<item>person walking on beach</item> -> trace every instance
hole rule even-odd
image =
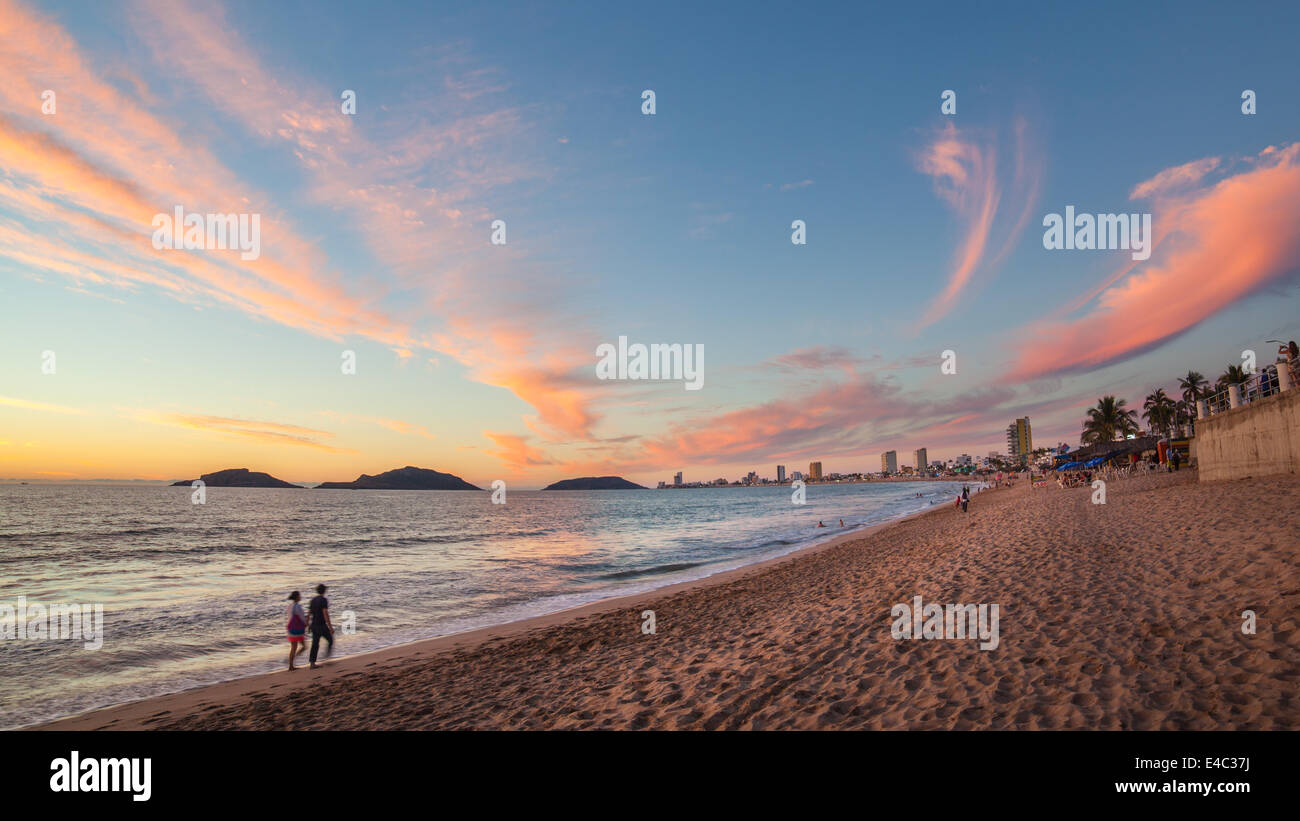
[[[1179,452],[1176,448],[1173,452],[1171,459],[1172,466],[1174,471],[1178,471],[1180,469],[1181,457]]]
[[[292,602],[287,611],[287,630],[290,647],[288,666],[289,672],[297,669],[294,663],[295,657],[300,653],[304,646],[306,624],[306,617],[300,602],[300,591],[293,591],[287,599]]]
[[[331,654],[334,640],[332,624],[329,615],[329,601],[324,595],[327,589],[325,585],[319,583],[315,589],[317,594],[309,603],[310,622],[309,626],[312,634],[312,639],[309,657],[309,665],[312,670],[317,668],[318,649],[322,636],[327,640],[326,658]]]

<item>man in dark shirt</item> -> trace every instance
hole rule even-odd
[[[326,658],[332,653],[333,639],[333,630],[329,615],[329,601],[324,595],[327,589],[325,585],[320,584],[315,588],[317,595],[312,598],[309,604],[309,628],[312,635],[312,639],[309,657],[310,668],[314,669],[318,667],[317,662],[319,643],[323,636],[327,641]]]

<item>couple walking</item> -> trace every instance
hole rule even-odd
[[[308,613],[304,614],[300,601],[301,596],[299,591],[293,591],[288,598],[292,603],[289,607],[287,628],[290,647],[288,670],[295,670],[295,658],[304,648],[306,632],[310,629],[312,638],[309,660],[311,669],[317,668],[317,659],[320,640],[323,636],[327,641],[326,658],[332,653],[334,638],[332,625],[329,615],[329,603],[325,595],[326,585],[320,584],[315,587],[317,595],[310,600]]]

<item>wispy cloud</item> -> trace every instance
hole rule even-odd
[[[240,182],[204,145],[183,137],[178,129],[105,80],[60,26],[14,0],[0,0],[4,49],[0,49],[1,103],[8,114],[0,115],[0,166],[8,178],[0,188],[0,204],[23,216],[0,241],[0,255],[76,279],[99,275],[109,284],[161,287],[187,302],[204,298],[324,336],[358,333],[385,340],[404,336],[400,324],[346,293],[331,277],[324,257],[311,243],[298,237],[263,194]],[[257,261],[240,260],[237,253],[179,254],[154,250],[149,241],[153,214],[170,211],[178,203],[190,210],[261,213],[265,254]],[[42,118],[31,102],[47,84],[77,92],[61,94],[57,116]],[[38,244],[24,240],[33,234],[48,238]]]
[[[432,440],[437,437],[426,428],[427,427],[397,419],[377,416],[360,415],[331,411],[324,411],[323,414],[327,417],[341,421],[357,421],[375,425],[403,435],[410,435]]]
[[[952,310],[982,264],[988,263],[986,256],[1003,196],[1003,187],[1000,182],[996,141],[990,136],[978,137],[959,130],[950,121],[917,156],[918,169],[932,178],[937,195],[952,207],[963,225],[963,232],[946,285],[931,302],[921,319],[921,326],[932,324]],[[1018,215],[1008,230],[1001,250],[993,257],[995,263],[1011,248],[1027,223],[1028,215],[1036,200],[1041,171],[1038,161],[1030,156],[1023,120],[1015,124],[1013,193],[1018,201]]]
[[[692,226],[689,232],[691,236],[699,238],[711,238],[716,236],[718,227],[730,222],[735,216],[734,212],[719,212],[717,213],[701,213],[692,217]]]
[[[215,434],[225,437],[249,440],[271,444],[305,447],[333,453],[351,453],[353,450],[336,448],[319,440],[334,437],[333,433],[306,427],[276,422],[194,414],[140,411],[129,414],[133,418],[157,424]]]
[[[87,413],[84,409],[11,397],[0,396],[0,406],[45,412],[67,414],[82,414]]]
[[[581,326],[564,306],[562,283],[528,263],[515,246],[495,247],[487,242],[491,192],[546,175],[529,161],[534,144],[524,108],[499,102],[509,82],[498,68],[477,65],[465,44],[410,57],[418,73],[442,77],[420,97],[367,122],[366,132],[339,109],[338,91],[278,66],[273,71],[217,5],[138,0],[131,6],[138,33],[179,93],[204,98],[256,141],[288,152],[303,174],[310,203],[342,212],[376,262],[364,275],[336,270],[315,239],[304,238],[285,215],[298,203],[279,202],[241,180],[206,147],[223,139],[170,119],[167,98],[134,81],[135,94],[123,93],[54,20],[14,0],[0,0],[2,110],[26,114],[0,117],[0,202],[23,221],[0,220],[0,254],[27,267],[118,288],[158,288],[189,304],[216,303],[326,338],[364,337],[390,347],[404,357],[420,350],[446,354],[466,367],[469,377],[510,390],[537,410],[537,424],[567,435],[587,435],[596,417],[582,392],[557,386],[589,353],[546,341]],[[179,203],[192,211],[261,213],[264,256],[245,262],[235,254],[168,253],[151,248],[152,216]],[[56,87],[77,90],[60,96],[58,117],[42,118],[35,103],[54,77]],[[554,298],[500,297],[545,292]],[[502,337],[519,343],[502,348]]]
[[[814,346],[799,349],[767,359],[762,365],[782,369],[801,370],[848,369],[856,368],[862,358],[847,348],[840,346]]]
[[[1130,199],[1142,199],[1175,193],[1197,184],[1208,174],[1219,167],[1221,160],[1217,157],[1209,157],[1165,169],[1151,178],[1136,185],[1130,195]]]
[[[528,436],[499,432],[483,431],[483,435],[495,443],[497,448],[485,451],[497,458],[506,466],[515,470],[525,470],[536,467],[551,465],[555,462],[539,449],[530,445]]]

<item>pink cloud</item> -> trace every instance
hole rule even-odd
[[[0,254],[76,279],[104,276],[108,282],[156,285],[188,298],[206,297],[314,333],[332,337],[358,332],[389,343],[405,335],[400,323],[368,307],[341,289],[315,245],[299,237],[260,194],[239,182],[203,145],[181,137],[175,128],[102,79],[59,25],[11,0],[0,0],[0,72],[6,76],[0,95],[10,115],[0,118],[0,165],[10,177],[0,189],[0,197],[27,220],[41,222],[43,235],[63,238],[57,242],[13,241],[0,245]],[[234,255],[156,252],[149,243],[152,215],[170,211],[178,203],[191,210],[261,213],[265,254],[257,261],[241,261]],[[57,113],[44,118],[34,102],[47,84],[59,95]]]
[[[568,373],[590,359],[589,352],[544,344],[549,336],[579,327],[572,317],[536,301],[520,313],[498,295],[533,291],[538,277],[516,248],[488,245],[489,191],[540,175],[513,157],[527,129],[521,110],[489,103],[503,85],[494,69],[475,67],[463,52],[435,59],[440,70],[452,69],[443,99],[415,101],[408,113],[380,119],[368,136],[339,108],[338,91],[266,66],[216,7],[141,1],[134,5],[141,35],[160,62],[260,140],[286,146],[305,173],[312,200],[349,213],[383,274],[365,278],[366,300],[348,292],[315,242],[300,237],[263,194],[245,185],[205,147],[144,106],[160,104],[137,77],[133,99],[102,78],[58,23],[12,0],[0,0],[0,72],[7,78],[0,91],[5,110],[29,112],[26,118],[0,120],[0,166],[13,174],[0,189],[0,198],[30,220],[41,222],[45,242],[23,241],[23,225],[1,226],[0,255],[80,281],[94,279],[121,287],[162,287],[186,302],[210,300],[333,340],[354,334],[379,341],[404,355],[422,347],[455,357],[478,379],[503,387],[535,406],[538,424],[563,435],[586,436],[598,416],[587,407],[590,396],[566,383]],[[264,254],[258,261],[156,251],[148,244],[151,218],[179,203],[191,210],[261,212]],[[52,85],[60,93],[58,115],[43,120],[39,114],[40,91]],[[433,309],[455,333],[417,331]],[[395,289],[404,293],[401,307],[383,311],[370,307]],[[436,123],[423,119],[428,111],[444,112]]]
[[[1294,277],[1300,268],[1300,173],[1300,143],[1263,153],[1245,164],[1245,169],[1214,184],[1175,193],[1200,176],[1186,170],[1154,177],[1165,182],[1137,187],[1154,195],[1155,222],[1164,224],[1156,233],[1163,238],[1149,262],[1136,274],[1127,262],[1118,275],[1111,275],[1094,308],[1073,320],[1055,319],[1031,325],[1018,333],[1018,357],[1003,381],[1014,382],[1054,374],[1090,371],[1158,347],[1247,296]]]

